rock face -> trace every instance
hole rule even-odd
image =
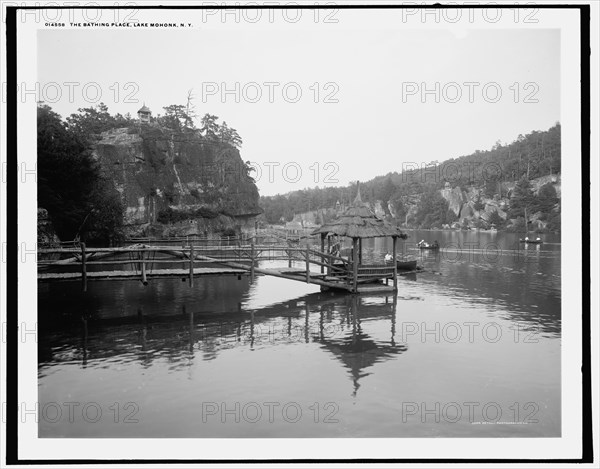
[[[449,184],[444,188],[440,190],[440,194],[449,203],[449,208],[457,217],[457,221],[443,227],[459,229],[465,224],[471,227],[486,226],[493,213],[497,213],[503,220],[508,221],[508,211],[510,203],[509,195],[514,188],[515,183],[502,183],[502,197],[496,193],[493,198],[486,197],[482,188],[474,187],[457,187],[451,188]],[[388,201],[387,208],[388,213],[401,224],[408,227],[416,225],[416,217],[421,196],[420,194],[414,194],[406,197],[404,203],[406,214],[402,220],[398,220],[399,214],[397,214],[393,204]],[[556,190],[558,196],[560,196],[560,175],[552,175],[530,180],[536,194],[544,184],[551,183]],[[317,211],[296,214],[294,221],[300,226],[311,226],[320,224]],[[373,210],[377,216],[385,217],[384,204],[380,199],[366,204]],[[539,212],[532,215],[530,221],[534,229],[545,229],[548,223],[538,218],[543,215]],[[330,220],[341,214],[341,209],[331,209],[323,211],[323,217]],[[560,203],[554,209],[555,213],[560,211]]]
[[[144,235],[150,232],[173,235],[186,234],[206,234],[227,229],[242,229],[246,226],[254,226],[254,217],[262,212],[258,204],[258,191],[237,149],[229,145],[207,140],[196,132],[172,132],[154,125],[144,125],[130,128],[121,128],[102,133],[94,149],[94,155],[100,163],[104,174],[113,181],[121,197],[124,208],[124,222],[130,233]]]
[[[372,203],[372,209],[377,216],[381,218],[385,218],[386,213],[383,207],[383,203],[381,200],[377,200],[373,205]]]
[[[461,210],[466,200],[465,194],[463,192],[460,187],[456,186],[454,189],[446,188],[440,191],[442,196],[448,201],[449,205],[449,210],[453,211],[457,217],[460,216]]]

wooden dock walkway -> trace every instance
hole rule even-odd
[[[119,280],[130,279],[139,280],[140,276],[139,272],[133,271],[92,271],[86,273],[87,279],[110,280]],[[222,275],[249,275],[249,271],[245,269],[223,268],[195,267],[193,271],[193,276]],[[38,273],[38,281],[69,280],[77,280],[82,278],[82,272],[46,272],[42,273]],[[185,279],[189,274],[189,269],[162,269],[153,271],[147,273],[147,279],[178,277]]]
[[[106,248],[87,248],[83,242],[77,247],[46,249],[38,249],[38,280],[42,282],[66,280],[82,280],[82,289],[86,292],[88,280],[140,280],[145,286],[150,279],[176,277],[189,281],[189,286],[193,287],[194,277],[210,275],[229,275],[236,276],[261,274],[320,286],[323,291],[328,289],[359,293],[395,292],[394,286],[387,283],[398,274],[394,265],[359,265],[355,270],[348,259],[329,255],[321,251],[312,249],[308,243],[305,247],[287,244],[255,245],[251,239],[251,244],[225,245],[221,244],[196,246],[192,243],[186,246],[136,244],[124,247]],[[257,262],[267,260],[287,260],[288,267],[259,267]],[[174,268],[173,264],[183,264],[183,268]],[[302,268],[294,267],[293,263],[302,265]],[[75,266],[79,267],[79,271],[72,271]],[[101,266],[96,272],[94,266]]]

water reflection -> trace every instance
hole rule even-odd
[[[144,368],[150,368],[155,360],[167,360],[172,371],[192,366],[194,360],[215,360],[219,353],[232,348],[241,347],[251,350],[301,342],[318,344],[335,358],[348,372],[353,384],[353,396],[358,391],[360,378],[370,375],[367,369],[407,350],[407,345],[396,343],[396,318],[397,296],[365,297],[322,292],[314,293],[259,309],[245,310],[240,307],[245,292],[241,291],[238,298],[230,298],[230,304],[236,303],[238,307],[236,311],[228,311],[226,315],[199,311],[183,303],[179,313],[169,310],[159,314],[147,315],[141,305],[134,316],[110,315],[113,310],[97,304],[94,310],[87,309],[78,322],[69,314],[63,315],[63,321],[44,321],[42,326],[45,339],[40,343],[39,352],[40,374],[58,363],[77,364],[84,369],[90,366],[109,368],[117,361],[121,364],[136,361]],[[380,322],[387,333],[374,337],[362,330],[364,322]],[[81,340],[73,341],[73,336],[78,334]]]
[[[451,251],[417,253],[407,242],[406,254],[417,257],[426,271],[400,280],[398,295],[358,296],[320,291],[313,285],[258,275],[253,282],[247,277],[201,277],[192,288],[177,279],[152,280],[147,287],[136,281],[90,281],[87,293],[81,293],[78,282],[39,283],[38,288],[39,402],[99,402],[107,404],[134,402],[140,407],[141,426],[124,426],[40,422],[41,437],[73,436],[191,437],[242,436],[270,437],[433,436],[515,436],[556,436],[560,434],[560,245],[545,244],[527,249],[526,263],[505,252],[492,263],[488,254],[474,249],[471,256],[450,260]],[[445,400],[460,401],[500,402],[507,410],[513,403],[535,402],[540,408],[537,426],[488,426],[476,428],[467,421],[459,425],[423,425],[418,419],[403,423],[401,413],[403,401],[435,403]],[[340,425],[316,425],[309,419],[297,425],[261,423],[251,427],[222,425],[218,420],[199,425],[203,401],[222,402],[302,402],[307,410],[312,404],[334,402],[339,408]],[[478,323],[475,340],[445,340],[444,325]],[[504,333],[498,342],[484,339],[481,328],[494,322]],[[513,339],[512,327],[516,325],[523,331],[538,331],[535,343]],[[372,257],[388,250],[385,243],[363,245]],[[458,239],[462,247],[473,235]],[[418,332],[408,337],[406,332],[416,327]],[[495,238],[501,246],[512,241]],[[442,235],[427,233],[442,242]]]
[[[432,294],[441,294],[447,296],[451,302],[469,303],[475,308],[488,307],[493,315],[499,314],[511,320],[520,322],[525,326],[535,327],[548,336],[560,337],[561,325],[561,247],[559,235],[544,234],[544,245],[530,245],[519,243],[519,235],[514,233],[435,231],[412,231],[407,242],[400,243],[402,255],[416,259],[426,272],[418,276],[419,282]],[[431,242],[438,240],[441,246],[440,251],[418,250],[415,245],[416,239]],[[368,255],[375,258],[390,248],[391,244],[379,246],[374,243],[365,243]]]
[[[368,313],[370,309],[365,307],[360,297],[354,296],[348,296],[350,305],[346,312],[346,324],[351,326],[351,334],[339,337],[325,337],[322,333],[319,341],[325,349],[333,355],[350,373],[354,387],[352,395],[355,396],[360,386],[359,381],[370,374],[364,370],[380,362],[407,351],[407,345],[397,345],[395,339],[396,297],[392,297],[392,301],[388,304],[389,298],[385,297],[385,304],[380,306],[379,311]],[[377,341],[364,332],[361,325],[362,320],[367,319],[370,314],[377,314],[390,319],[390,336],[389,343]],[[367,312],[367,315],[358,313],[363,313]]]

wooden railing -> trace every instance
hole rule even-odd
[[[74,265],[81,269],[82,290],[87,290],[88,273],[91,266],[110,266],[109,271],[119,271],[122,266],[131,265],[142,283],[147,284],[148,275],[159,273],[155,266],[181,264],[186,273],[179,269],[177,275],[189,277],[189,285],[193,287],[194,277],[194,268],[202,264],[220,264],[227,267],[248,270],[253,277],[259,261],[287,260],[290,268],[294,262],[300,262],[305,273],[295,272],[305,276],[307,284],[317,277],[354,284],[354,266],[348,258],[328,254],[312,248],[310,244],[296,247],[288,245],[259,244],[217,245],[197,245],[193,242],[183,247],[169,245],[136,245],[114,248],[89,248],[83,243],[78,247],[38,249],[38,268],[43,270],[61,266]],[[395,265],[357,265],[356,283],[370,282],[374,280],[394,278]],[[311,270],[316,265],[320,273]],[[47,258],[59,256],[59,259]]]

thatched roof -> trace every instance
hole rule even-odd
[[[310,234],[326,234],[330,233],[342,236],[353,238],[396,237],[400,237],[406,240],[407,236],[399,228],[384,220],[376,216],[374,212],[366,205],[362,201],[359,188],[355,201],[352,206],[347,209],[342,215],[333,221],[323,225]]]

